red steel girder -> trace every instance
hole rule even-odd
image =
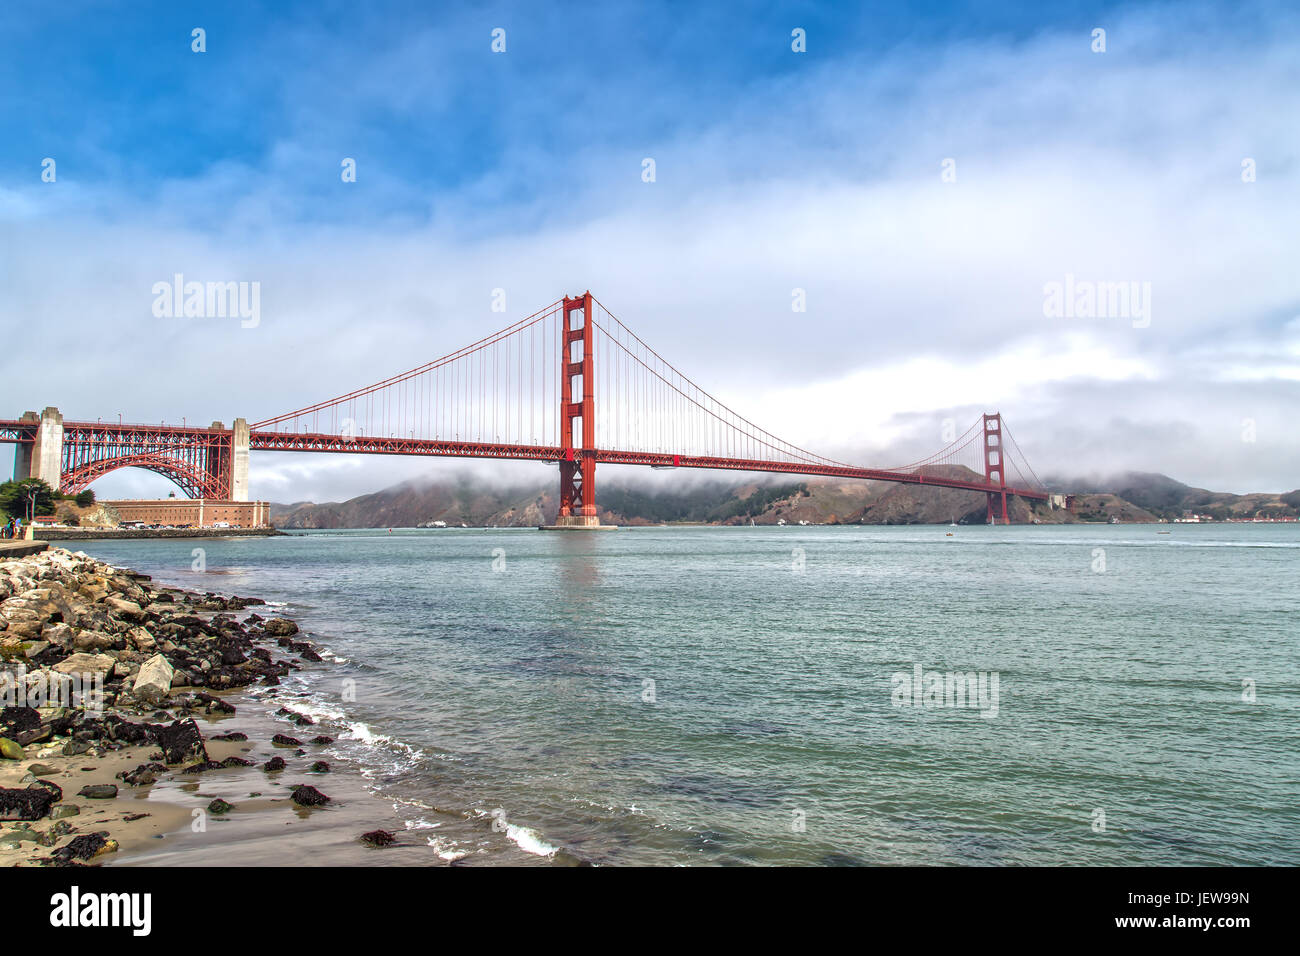
[[[98,478],[114,470],[125,467],[140,467],[162,475],[175,482],[189,498],[225,499],[229,497],[229,490],[222,479],[164,453],[147,453],[143,454],[117,456],[88,463],[63,474],[61,481],[61,490],[69,494],[74,494],[83,490]]]
[[[120,467],[146,467],[175,480],[188,494],[193,490],[211,498],[227,497],[230,491],[215,484],[211,474],[196,463],[206,455],[210,468],[229,447],[230,431],[196,427],[107,423],[65,422],[65,475],[81,489],[98,477]],[[250,448],[270,451],[408,455],[559,462],[565,460],[566,449],[555,446],[486,443],[319,433],[252,431]],[[1032,500],[1047,500],[1047,490],[1015,487],[994,482],[968,481],[915,472],[901,472],[814,463],[679,455],[660,453],[596,449],[593,461],[600,463],[778,473],[897,482],[988,493],[1012,495]],[[35,423],[0,419],[0,443],[30,443],[34,438]],[[568,455],[582,454],[580,449],[568,449]]]
[[[768,461],[607,450],[597,450],[596,459],[600,463],[646,465],[657,467],[682,467],[780,473],[885,481],[909,484],[920,484],[980,492],[1003,491],[1001,484],[993,489],[985,482],[949,478],[920,472],[902,472],[812,463]],[[1048,491],[1005,486],[1006,494],[1039,500],[1047,500]]]
[[[561,459],[563,452],[559,447],[467,442],[409,438],[365,436],[346,436],[330,433],[301,433],[266,431],[253,431],[250,435],[250,449],[295,452],[327,452],[361,454],[381,454],[556,461]]]

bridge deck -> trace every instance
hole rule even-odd
[[[997,485],[918,472],[905,472],[808,462],[781,462],[597,449],[596,464],[621,464],[669,468],[673,467],[745,471],[873,480],[940,487],[988,493],[1005,493],[1029,499],[1046,500],[1049,493],[1043,490]],[[501,444],[364,436],[346,437],[333,434],[254,431],[250,437],[250,448],[277,451],[410,455],[546,461],[560,461],[566,453],[557,446]]]
[[[566,454],[559,446],[449,441],[442,440],[259,430],[250,432],[250,449],[266,451],[403,455],[559,462]],[[758,472],[872,480],[939,487],[986,493],[1005,493],[1028,499],[1047,500],[1049,492],[1039,489],[994,485],[977,480],[967,480],[915,471],[894,471],[815,462],[775,461],[597,449],[596,463]],[[65,421],[65,433],[143,430],[173,446],[207,440],[217,431],[202,428],[153,425],[143,426]],[[0,419],[0,443],[31,443],[37,423]]]

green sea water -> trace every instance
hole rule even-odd
[[[78,542],[89,553],[184,587],[279,601],[332,654],[279,687],[339,736],[337,760],[353,762],[450,858],[471,854],[488,861],[502,848],[605,864],[1300,864],[1300,525],[659,528],[561,534],[524,530],[343,531],[268,538]],[[949,697],[944,678],[974,673],[985,700]],[[496,824],[454,828],[439,824],[439,810]],[[929,694],[909,692],[918,669]]]

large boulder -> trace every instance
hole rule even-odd
[[[71,626],[65,623],[58,623],[54,624],[47,624],[42,628],[41,639],[62,648],[66,648],[71,645],[75,638],[75,634]]]
[[[105,598],[104,604],[109,608],[111,613],[120,619],[138,623],[144,620],[146,616],[141,606],[134,601],[112,596]]]
[[[138,650],[143,653],[154,653],[157,649],[157,642],[153,635],[145,628],[137,626],[132,628],[127,634],[131,644]]]
[[[38,820],[46,816],[56,799],[56,795],[47,788],[21,789],[1,788],[0,793],[0,821],[27,820]]]
[[[170,691],[175,670],[162,654],[156,654],[141,665],[133,686],[133,692],[136,697],[156,704],[165,698]]]
[[[104,675],[110,673],[116,663],[115,659],[107,655],[101,654],[75,653],[53,666],[52,670],[60,673],[69,674],[90,673]]]
[[[73,638],[73,648],[79,652],[97,652],[120,646],[122,642],[120,637],[94,630],[84,629]]]
[[[152,735],[163,751],[166,764],[172,765],[197,759],[206,763],[209,759],[202,735],[193,719],[173,722],[170,726],[152,725]]]
[[[284,618],[273,618],[266,621],[263,626],[265,633],[271,636],[289,636],[298,633],[299,628],[295,622]]]

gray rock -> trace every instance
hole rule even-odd
[[[101,784],[97,785],[88,785],[78,791],[78,795],[88,799],[112,799],[117,797],[118,793],[118,786],[111,784]]]
[[[116,663],[114,659],[106,655],[98,654],[74,653],[61,662],[53,666],[52,670],[62,674],[93,673],[107,675],[112,669]]]
[[[122,598],[108,597],[104,602],[113,614],[127,621],[138,622],[145,620],[145,615],[141,606],[133,601]],[[143,594],[138,588],[134,591]]]
[[[170,691],[175,673],[175,669],[162,654],[156,654],[142,665],[133,685],[133,693],[136,697],[155,704],[162,700]]]

